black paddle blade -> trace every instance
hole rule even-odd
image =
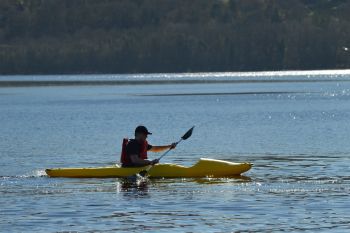
[[[193,130],[195,126],[194,126],[184,134],[181,138],[184,140],[189,139],[187,138],[191,137]]]
[[[149,173],[145,170],[143,170],[139,172],[139,175],[142,177],[147,177],[145,176]]]

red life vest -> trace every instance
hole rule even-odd
[[[127,154],[126,147],[129,142],[129,140],[128,138],[124,138],[122,144],[122,148],[120,160],[121,164],[130,164],[132,163],[128,155]],[[139,155],[141,159],[148,159],[147,151],[148,147],[148,143],[146,139],[140,149]]]
[[[140,154],[140,158],[143,159],[148,159],[148,153],[147,155],[148,148],[148,144],[147,140],[145,140],[141,148]]]

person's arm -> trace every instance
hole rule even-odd
[[[176,147],[176,143],[172,143],[172,144],[164,146],[151,146],[153,147],[149,150],[152,152],[161,152],[165,150],[172,149],[174,149]]]
[[[146,159],[142,159],[137,156],[138,155],[132,154],[134,155],[130,155],[130,160],[131,158],[132,163],[138,166],[142,166],[153,165],[159,162],[157,159],[156,159],[152,161]]]

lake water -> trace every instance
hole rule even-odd
[[[0,232],[7,232],[116,232],[245,232],[350,232],[350,71],[339,71],[178,74],[130,75],[10,76],[0,76],[0,82],[13,81],[22,82],[19,86],[2,86],[0,92]],[[240,179],[144,179],[131,184],[121,179],[54,179],[46,177],[43,169],[53,167],[85,167],[110,165],[118,161],[123,137],[132,137],[134,128],[140,124],[146,125],[153,134],[149,139],[150,143],[156,145],[168,144],[178,140],[192,125],[196,125],[193,135],[164,158],[162,162],[192,165],[200,158],[213,158],[237,162],[246,161],[254,163],[254,167]],[[66,84],[61,86],[33,85],[27,88],[24,82],[53,81],[86,81],[97,80],[118,82],[102,85]],[[122,82],[129,80],[139,80],[134,84]],[[192,80],[192,83],[182,83],[178,80]]]

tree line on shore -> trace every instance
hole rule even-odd
[[[350,1],[342,0],[294,0],[288,1],[266,0],[91,0],[1,0],[0,5],[0,74],[50,74],[73,73],[124,73],[181,72],[248,71],[274,70],[341,69],[350,67]]]

